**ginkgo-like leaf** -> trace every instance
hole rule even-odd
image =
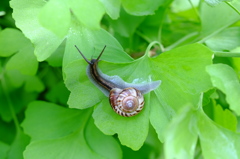
[[[211,80],[214,86],[218,88],[225,93],[227,97],[226,98],[227,102],[230,104],[230,108],[235,111],[239,116],[240,114],[240,106],[239,108],[240,101],[238,100],[240,97],[240,84],[238,79],[235,73],[232,69],[232,68],[226,65],[222,64],[215,64],[217,65],[212,65],[207,67],[207,71],[211,77]]]
[[[121,158],[121,151],[119,146],[117,142],[110,136],[106,136],[96,128],[90,116],[91,109],[83,110],[64,108],[54,104],[41,101],[37,101],[31,103],[26,113],[26,119],[22,125],[26,133],[32,138],[31,143],[27,147],[24,153],[24,158],[28,159],[33,158],[45,158],[49,159],[57,157],[62,158],[67,158],[71,156],[70,158]],[[114,153],[109,154],[109,149],[105,149],[107,147],[111,148]],[[95,145],[101,145],[103,140],[105,147],[97,146]],[[41,118],[43,120],[38,120]]]

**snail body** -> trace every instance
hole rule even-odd
[[[106,44],[97,59],[91,59],[91,61],[87,60],[86,58],[78,48],[75,44],[75,46],[78,51],[87,63],[89,64],[86,71],[88,77],[93,84],[97,87],[108,97],[109,97],[109,101],[112,108],[116,113],[122,116],[127,117],[133,116],[139,113],[143,109],[144,105],[144,99],[143,94],[145,94],[155,89],[160,85],[161,81],[153,81],[151,82],[138,84],[128,83],[123,80],[118,76],[109,76],[105,74],[99,69],[98,64],[100,58],[104,51],[106,47]]]

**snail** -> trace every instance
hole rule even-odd
[[[111,76],[109,76],[105,74],[99,69],[98,64],[99,60],[103,53],[106,47],[106,44],[104,47],[101,52],[97,58],[98,59],[92,59],[89,61],[83,54],[77,46],[75,45],[76,48],[85,61],[89,64],[87,68],[86,73],[91,82],[97,87],[108,97],[109,97],[109,101],[111,106],[116,113],[122,116],[127,117],[133,116],[137,114],[143,109],[144,103],[144,99],[143,94],[145,94],[155,89],[160,85],[161,81],[153,81],[151,82],[138,84],[128,83],[123,80],[118,76],[117,75]]]

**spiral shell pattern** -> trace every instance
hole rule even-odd
[[[115,88],[114,88],[110,91],[109,100],[112,107],[114,111],[118,114],[122,116],[127,117],[133,116],[137,114],[143,109],[144,103],[144,98],[141,92],[134,88],[131,87],[123,89]]]

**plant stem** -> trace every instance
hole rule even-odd
[[[199,21],[201,21],[200,16],[198,11],[193,4],[191,0],[188,0],[193,9],[197,16]]]
[[[214,54],[215,56],[226,57],[240,57],[240,52],[225,52],[215,51]]]
[[[137,30],[136,31],[135,33],[141,37],[149,43],[151,43],[152,40],[149,38],[144,34]]]
[[[16,127],[17,132],[21,131],[18,119],[17,119],[13,105],[11,99],[7,90],[7,85],[4,77],[4,73],[3,72],[1,76],[0,76],[2,88],[3,88],[3,93],[7,101],[7,105],[9,106],[9,109],[11,113],[11,115],[13,119],[14,123]]]
[[[166,51],[170,50],[176,47],[185,41],[193,37],[194,35],[195,37],[198,33],[199,32],[194,32],[192,33],[191,33],[187,35],[181,39],[177,41],[171,45],[165,48],[165,52]]]

